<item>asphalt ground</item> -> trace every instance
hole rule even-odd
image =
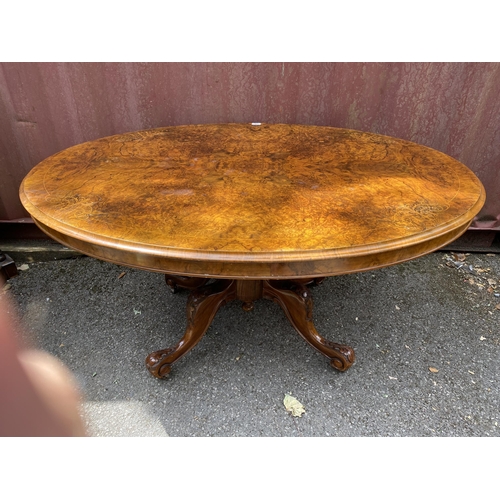
[[[151,352],[175,344],[185,331],[187,291],[171,294],[160,274],[136,270],[84,257],[22,262],[23,254],[15,254],[19,275],[9,280],[7,287],[30,345],[55,355],[73,371],[84,397],[82,412],[90,437],[155,437],[222,436],[313,437],[431,437],[500,437],[500,254],[437,252],[406,263],[362,273],[329,278],[312,290],[315,326],[324,337],[354,347],[357,361],[344,374],[336,371],[294,331],[279,306],[267,300],[256,301],[254,311],[245,312],[236,300],[220,309],[205,336],[195,348],[175,364],[167,379],[157,380],[145,368],[145,357]],[[296,397],[306,412],[296,418],[282,404],[286,393]]]

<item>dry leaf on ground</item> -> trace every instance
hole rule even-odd
[[[429,371],[431,371],[433,373],[438,373],[439,371],[438,369],[433,367],[429,367]]]
[[[305,410],[302,404],[294,397],[288,394],[285,394],[285,399],[284,397],[283,403],[287,411],[288,411],[294,416],[301,417],[302,413],[305,413]]]
[[[21,271],[25,271],[29,269],[29,265],[27,264],[24,264],[20,265],[17,269]]]

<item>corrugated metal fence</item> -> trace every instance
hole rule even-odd
[[[297,123],[345,127],[385,134],[410,140],[438,149],[461,161],[474,171],[486,186],[487,202],[474,226],[500,230],[500,63],[0,63],[0,220],[10,220],[28,216],[19,202],[18,191],[22,179],[31,168],[47,156],[74,144],[108,135],[159,126],[196,123],[243,122]]]

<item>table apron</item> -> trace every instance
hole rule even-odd
[[[447,245],[466,231],[470,224],[469,222],[437,237],[399,248],[381,249],[382,251],[361,255],[323,257],[320,253],[317,258],[309,256],[306,260],[280,261],[267,261],[263,262],[248,259],[236,261],[226,260],[175,258],[162,254],[135,251],[125,245],[118,247],[95,244],[57,231],[34,219],[39,228],[53,239],[86,255],[116,264],[166,274],[247,280],[270,279],[315,278],[360,272],[401,263],[432,252]]]

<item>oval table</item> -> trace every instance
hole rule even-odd
[[[229,300],[241,299],[244,311],[252,310],[254,300],[265,298],[278,302],[301,337],[329,359],[332,367],[344,372],[355,360],[353,348],[327,340],[316,331],[312,318],[312,302],[308,287],[329,276],[364,271],[403,262],[434,251],[462,235],[485,202],[485,191],[479,180],[467,167],[441,152],[408,141],[353,130],[315,126],[276,124],[216,124],[167,127],[112,136],[70,147],[39,163],[25,178],[20,189],[21,201],[38,226],[50,237],[89,256],[122,265],[163,273],[173,292],[180,287],[191,290],[187,305],[187,326],[183,338],[172,347],[151,353],[145,362],[153,376],[163,378],[171,371],[171,365],[195,346],[207,330],[218,309]]]

